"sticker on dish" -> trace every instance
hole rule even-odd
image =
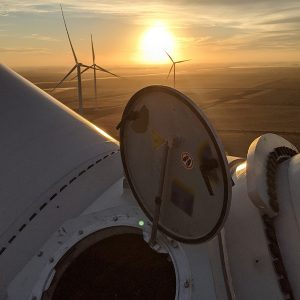
[[[181,160],[183,164],[184,167],[189,170],[193,168],[194,164],[193,158],[192,157],[190,153],[186,152],[182,152],[181,156]]]

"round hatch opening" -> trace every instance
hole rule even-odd
[[[49,288],[44,293],[42,299],[61,300],[83,300],[104,299],[108,300],[129,299],[149,299],[153,300],[157,299],[174,300],[176,292],[176,277],[174,267],[171,259],[168,254],[160,254],[153,250],[149,246],[143,239],[141,232],[133,232],[127,233],[120,232],[109,236],[109,232],[106,232],[107,237],[103,238],[103,233],[100,235],[101,239],[97,233],[85,238],[75,245],[64,255],[55,268],[56,272]]]

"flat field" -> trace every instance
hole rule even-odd
[[[176,89],[190,97],[205,113],[217,131],[228,154],[239,156],[246,156],[250,144],[257,137],[265,133],[275,133],[280,135],[296,145],[300,150],[300,65],[286,67],[272,66],[191,66],[187,64],[178,66],[176,76]],[[86,72],[83,76],[83,97],[84,111],[83,116],[118,140],[118,132],[115,128],[121,118],[124,107],[132,95],[140,89],[146,86],[156,84],[173,86],[172,76],[167,81],[166,76],[170,66],[150,67],[114,68],[110,70],[122,77],[115,78],[97,71],[97,97],[95,99],[92,73]],[[28,69],[18,70],[21,74],[60,101],[74,110],[78,110],[77,84],[75,80],[65,82],[52,93],[51,90],[64,76],[69,70],[60,68],[44,68],[42,69]]]

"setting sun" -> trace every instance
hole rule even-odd
[[[168,30],[163,23],[157,23],[145,32],[142,37],[140,46],[142,51],[141,56],[141,60],[145,63],[163,63],[168,62],[169,59],[166,54],[165,51],[169,52],[173,52],[175,47],[175,43],[173,35]]]

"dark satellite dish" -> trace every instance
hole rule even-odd
[[[189,98],[172,88],[161,86],[149,86],[136,93],[129,101],[124,111],[120,125],[120,139],[122,160],[125,172],[132,191],[141,207],[147,216],[153,223],[154,232],[157,227],[163,232],[174,239],[189,243],[203,242],[213,237],[222,227],[228,212],[231,196],[231,178],[229,174],[227,160],[222,146],[214,130],[203,113]]]

